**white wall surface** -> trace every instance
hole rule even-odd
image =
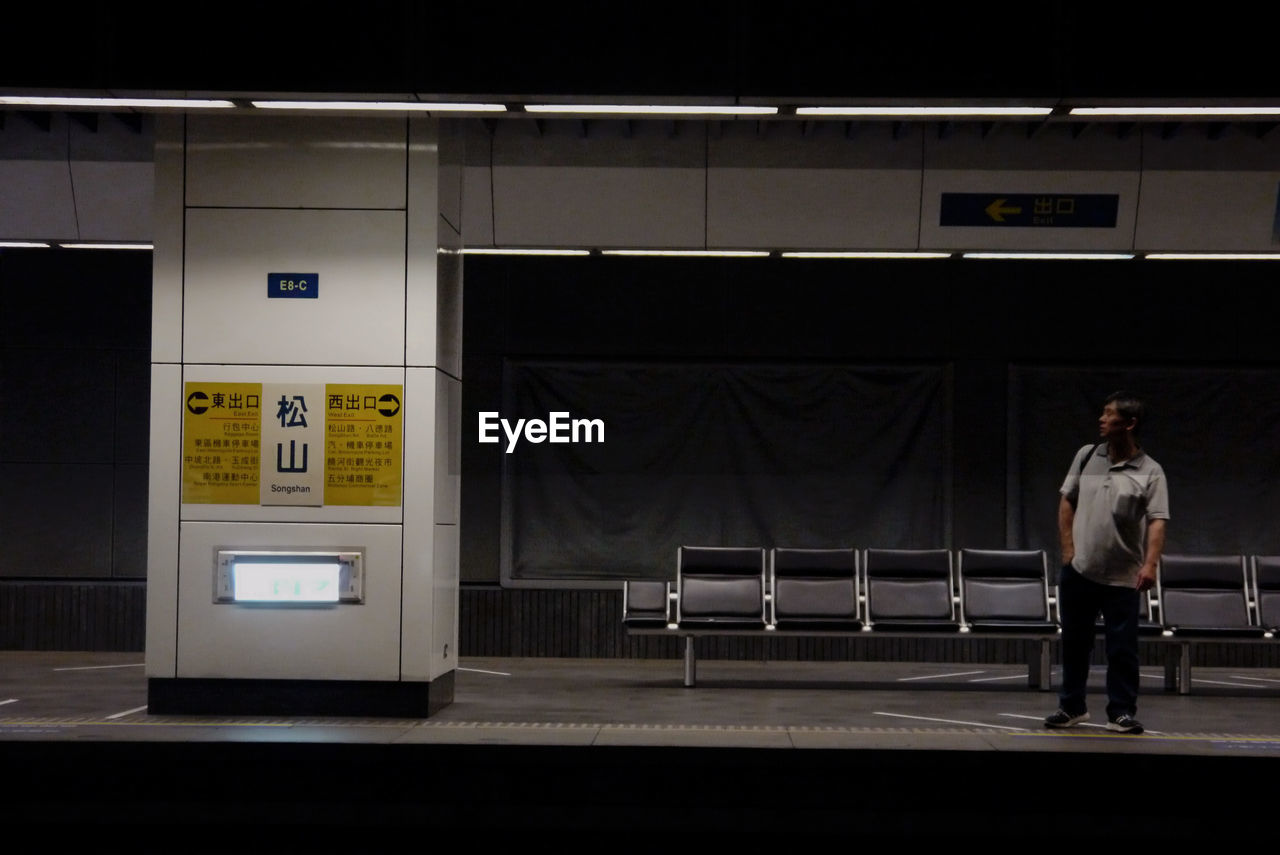
[[[186,219],[183,360],[197,363],[404,365],[405,322],[405,212],[399,211],[351,210],[212,209],[188,208]],[[311,273],[319,275],[319,296],[315,299],[273,299],[267,297],[268,273]]]
[[[1239,134],[1215,141],[1202,136],[1179,143],[1177,139],[1166,139],[1152,129],[1143,134],[1144,156],[1141,209],[1135,237],[1135,248],[1148,251],[1177,250],[1192,246],[1207,251],[1280,251],[1280,148],[1274,140]]]
[[[175,676],[177,639],[179,543],[179,506],[181,495],[181,366],[176,364],[153,364],[151,370],[151,390],[148,484],[146,649],[145,668],[147,677],[170,678]]]
[[[155,169],[152,162],[71,161],[70,167],[75,197],[75,206],[79,240],[94,241],[150,242],[155,231],[152,220]]]
[[[254,523],[183,522],[181,530],[176,677],[187,678],[399,680],[401,588],[401,527],[397,525],[286,525]],[[310,607],[265,607],[213,602],[213,584],[216,552],[220,549],[274,548],[308,550],[364,551],[364,603]]]
[[[185,213],[183,204],[185,167],[185,118],[171,115],[158,117],[155,126],[153,223],[152,282],[152,333],[151,362],[182,362],[182,323],[184,236]]]
[[[135,241],[150,241],[153,231],[152,206],[154,127],[150,117],[136,117],[128,123],[109,115],[50,113],[34,114],[40,121],[8,113],[0,123],[0,239]]]
[[[1276,236],[1280,207],[1280,173],[1279,169],[1271,172],[1176,171],[1151,170],[1143,172],[1141,210],[1134,241],[1135,249],[1147,251],[1181,250],[1190,246],[1201,250],[1227,252],[1280,251],[1280,240]]]
[[[188,206],[404,209],[406,202],[406,120],[402,118],[195,115],[187,119],[188,174],[185,201]]]
[[[479,121],[465,121],[465,167],[441,172],[442,217],[473,246],[550,246],[803,249],[901,249],[905,248],[1273,251],[1280,166],[1280,131],[1261,135],[1246,125],[1233,125],[1212,139],[1206,124],[1185,123],[1173,134],[1154,124],[1122,133],[1112,124],[917,123],[687,122],[545,122],[497,120],[493,134]],[[440,141],[422,138],[404,145],[408,119],[386,118],[192,115],[180,139],[190,143],[191,176],[185,203],[199,207],[352,208],[402,211],[417,187],[412,159],[438,157]],[[0,239],[160,239],[169,215],[149,210],[144,159],[137,158],[135,135],[107,119],[94,134],[55,114],[48,133],[13,119],[0,132]],[[1115,229],[989,228],[939,230],[938,193],[1003,191],[1120,193],[1121,215]]]
[[[52,239],[73,240],[77,238],[76,215],[69,164],[65,161],[33,160],[0,160],[0,239],[13,240]]]
[[[796,122],[763,136],[750,126],[730,125],[708,141],[707,246],[722,248],[867,249],[915,249],[918,243],[923,129],[918,125],[895,137],[888,125],[870,126],[857,135],[847,135],[842,123],[815,124],[807,130]]]
[[[699,247],[705,246],[706,194],[706,129],[700,124],[690,124],[683,134],[670,135],[651,125],[629,139],[618,132],[594,138],[573,133],[574,124],[550,123],[546,134],[540,136],[529,123],[498,123],[492,142],[493,237],[497,244],[514,246]]]

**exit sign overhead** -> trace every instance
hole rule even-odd
[[[1020,194],[985,193],[941,193],[940,226],[988,227],[1116,228],[1119,194],[1026,193]]]

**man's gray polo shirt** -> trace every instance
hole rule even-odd
[[[1072,566],[1078,573],[1099,583],[1134,587],[1142,564],[1147,522],[1156,519],[1169,519],[1167,482],[1160,464],[1140,451],[1128,460],[1114,464],[1109,461],[1106,443],[1082,447],[1078,452],[1059,492],[1076,505],[1072,532],[1075,550]]]

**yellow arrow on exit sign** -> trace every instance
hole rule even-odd
[[[1005,206],[1006,198],[1001,198],[995,200],[985,208],[985,212],[996,222],[1004,222],[1004,215],[1016,215],[1022,213],[1022,208],[1014,206]]]

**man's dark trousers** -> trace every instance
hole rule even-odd
[[[1078,715],[1087,710],[1086,692],[1090,659],[1096,634],[1096,617],[1101,611],[1105,628],[1107,664],[1106,686],[1108,695],[1107,716],[1113,720],[1121,715],[1135,715],[1139,676],[1138,633],[1140,594],[1133,588],[1096,583],[1084,577],[1068,565],[1062,568],[1058,588],[1058,604],[1062,630],[1062,683],[1059,707],[1069,714]]]

